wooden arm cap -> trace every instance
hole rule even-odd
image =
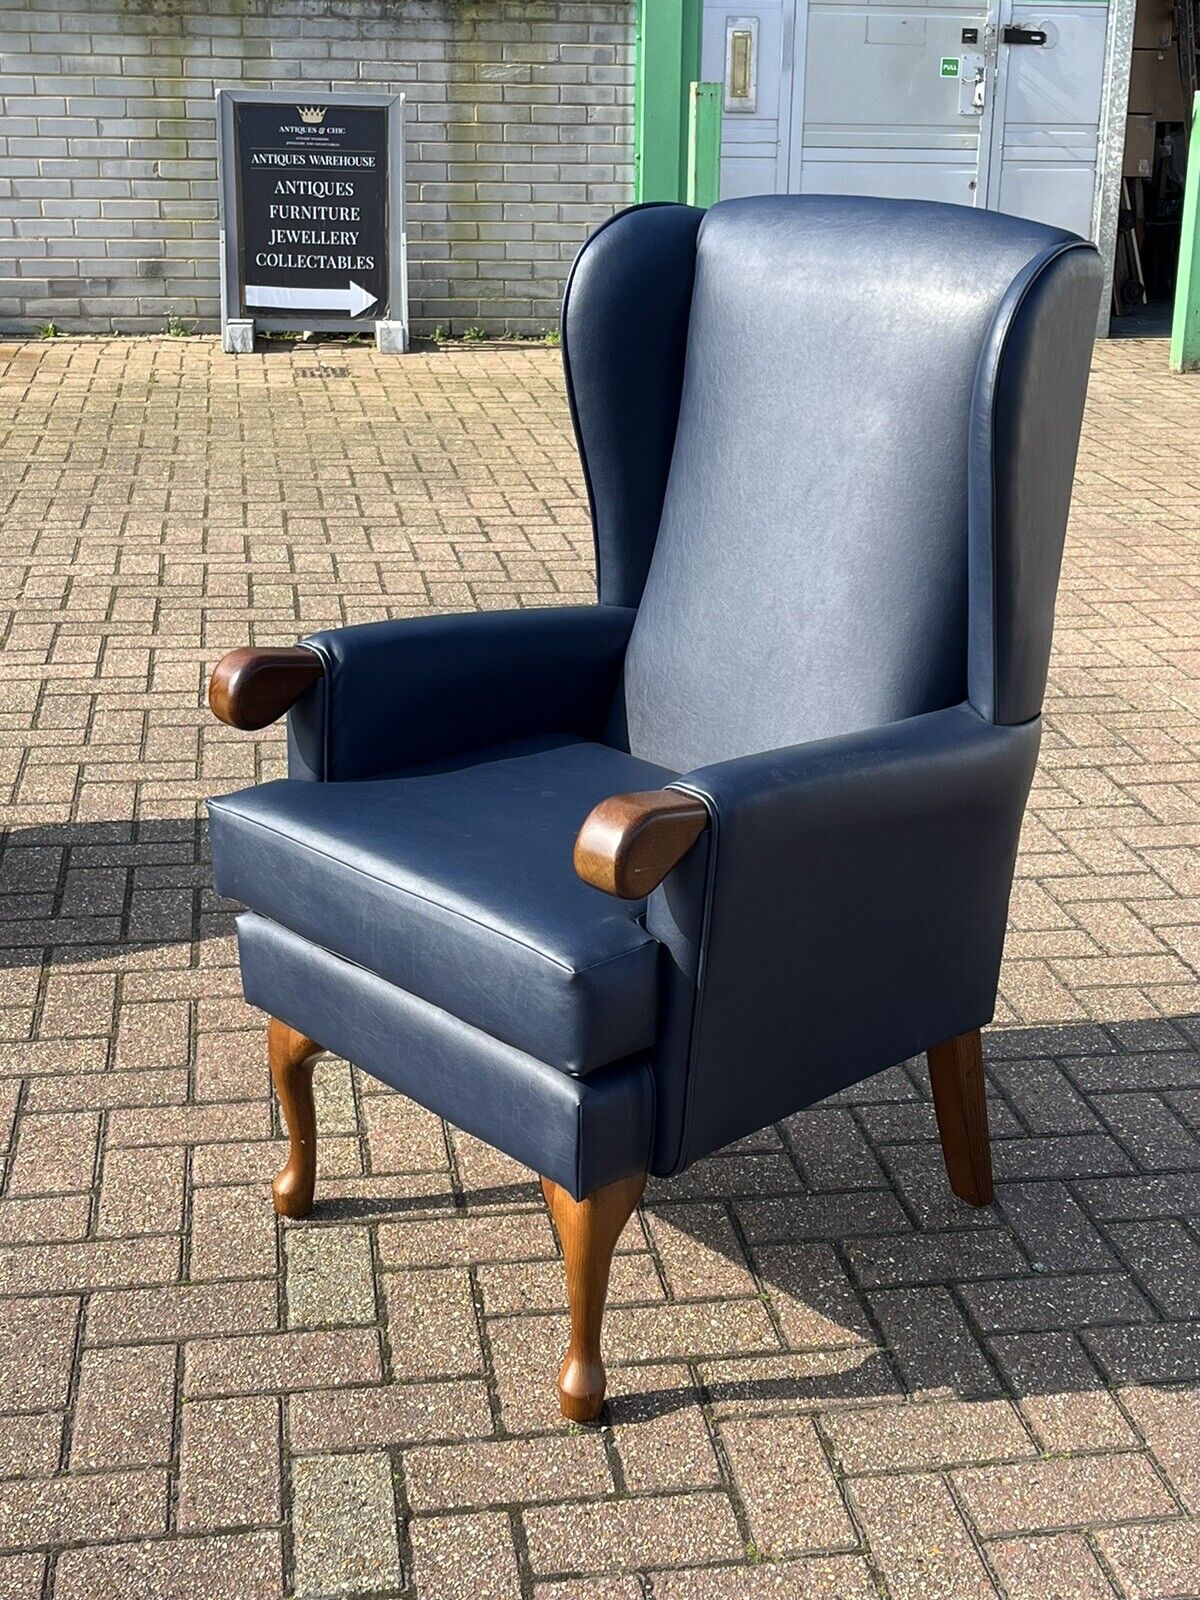
[[[258,730],[274,722],[288,710],[304,692],[324,675],[322,659],[312,650],[296,646],[281,648],[241,647],[228,652],[218,661],[211,676],[208,696],[210,709],[219,720],[244,731]]]
[[[614,796],[598,804],[585,819],[576,840],[573,857],[575,869],[581,879],[596,888],[622,899],[640,899],[657,887],[690,849],[709,824],[708,812],[702,800],[678,791],[669,789]]]

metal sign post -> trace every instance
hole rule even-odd
[[[221,88],[217,93],[220,221],[222,346],[228,354],[252,351],[255,329],[351,332],[373,323],[379,350],[400,354],[408,345],[406,237],[404,227],[403,96],[360,94],[312,95]]]

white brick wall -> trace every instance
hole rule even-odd
[[[123,0],[0,0],[0,330],[24,332],[52,320],[65,331],[162,331],[170,317],[211,330],[219,316],[214,88],[220,86],[325,91],[394,88],[406,94],[410,309],[417,333],[442,325],[533,333],[555,324],[565,271],[585,232],[632,196],[633,2],[624,0]]]

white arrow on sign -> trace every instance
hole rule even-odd
[[[248,285],[245,290],[245,301],[248,306],[295,311],[309,309],[335,311],[347,311],[353,316],[357,316],[376,303],[377,298],[360,285],[351,281],[348,289],[332,289],[270,285]]]

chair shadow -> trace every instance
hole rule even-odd
[[[687,1355],[712,1406],[801,1408],[939,1393],[967,1398],[1059,1396],[1140,1384],[1200,1379],[1200,1280],[1187,1264],[1200,1258],[1200,1017],[1182,1017],[992,1030],[986,1043],[997,1203],[978,1212],[953,1197],[945,1183],[924,1062],[903,1063],[703,1161],[674,1179],[652,1181],[642,1213],[673,1302],[761,1306],[763,1338],[746,1351],[698,1347]],[[0,836],[0,966],[134,963],[176,948],[187,966],[200,942],[232,933],[232,908],[209,888],[205,828],[198,819],[27,826]],[[313,1212],[315,1225],[539,1203],[534,1182],[496,1181],[452,1193],[329,1196]],[[618,1392],[612,1414],[660,1415],[696,1401],[693,1388]]]
[[[954,1197],[946,1181],[923,1059],[896,1066],[671,1179],[652,1182],[645,1207],[673,1293],[682,1300],[703,1295],[706,1264],[716,1282],[750,1269],[780,1345],[778,1352],[697,1356],[702,1399],[716,1408],[804,1410],[937,1395],[1021,1401],[1045,1449],[1098,1447],[1126,1426],[1103,1391],[1200,1379],[1200,1247],[1200,1017],[992,1030],[984,1036],[997,1198],[979,1211]],[[638,1416],[695,1402],[687,1390],[617,1397]],[[1071,1418],[1067,1397],[1091,1394],[1086,1417]]]
[[[209,887],[206,827],[199,819],[189,818],[125,822],[103,821],[39,825],[0,831],[0,967],[55,966],[117,961],[135,964],[145,953],[178,947],[181,952],[198,940],[232,931],[228,902],[220,900]]]

